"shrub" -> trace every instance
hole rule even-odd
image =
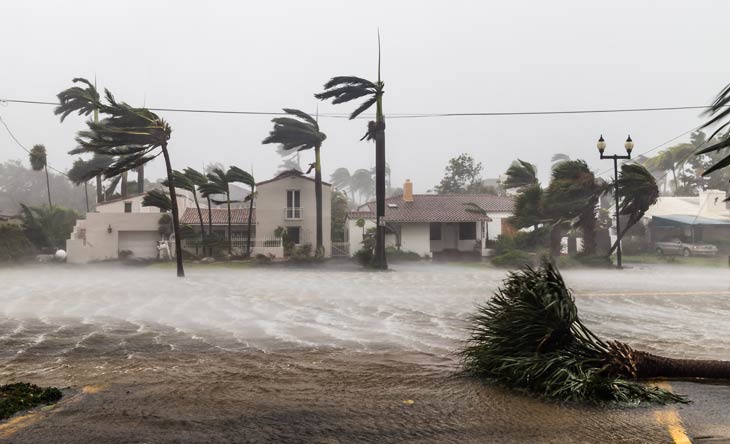
[[[374,257],[373,250],[363,247],[355,253],[355,258],[359,264],[363,266],[363,267],[367,267],[371,265]]]
[[[410,251],[406,251],[400,250],[392,246],[388,246],[390,247],[386,247],[386,254],[389,261],[417,261],[421,260],[421,256],[417,253]]]
[[[512,249],[504,252],[491,258],[492,264],[501,267],[521,267],[532,264],[534,261],[533,257],[527,253],[520,250],[516,250]]]
[[[0,419],[6,419],[18,412],[32,408],[42,404],[51,404],[57,402],[63,396],[61,392],[58,388],[52,387],[43,388],[32,384],[24,383],[16,383],[0,386]]]
[[[135,254],[130,250],[122,250],[118,252],[119,259],[127,259],[133,256]]]
[[[255,256],[255,260],[257,264],[270,264],[272,261],[272,257],[260,253]]]
[[[0,261],[12,261],[20,259],[25,256],[29,255],[33,253],[33,247],[31,243],[25,235],[21,227],[13,225],[0,225]]]

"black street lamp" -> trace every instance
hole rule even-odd
[[[614,184],[615,188],[614,193],[615,197],[616,219],[617,247],[617,268],[621,270],[622,266],[621,235],[619,212],[619,196],[618,173],[618,160],[631,159],[631,154],[634,144],[629,134],[624,145],[627,155],[604,155],[604,151],[606,146],[606,142],[601,135],[597,143],[597,147],[599,151],[601,159],[612,159],[614,164]]]

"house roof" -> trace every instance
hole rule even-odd
[[[231,225],[244,225],[248,223],[248,208],[244,209],[231,209]],[[227,209],[211,208],[212,225],[228,225],[228,213]],[[186,208],[181,219],[181,223],[185,224],[196,225],[200,224],[199,216],[196,208]],[[208,224],[208,208],[201,208],[201,211],[204,225]],[[256,219],[256,211],[254,207],[252,215],[252,223],[255,223]]]
[[[413,194],[413,202],[404,202],[402,196],[393,197],[386,199],[385,217],[386,221],[395,222],[455,222],[490,221],[488,213],[509,213],[513,211],[514,201],[512,197],[501,197],[483,194],[464,195],[460,194],[445,194],[441,195],[425,194]],[[348,212],[348,219],[375,219],[376,202],[369,202],[355,211]],[[486,211],[487,216],[467,211],[467,203],[474,203]]]
[[[296,177],[304,179],[315,182],[314,178],[306,176],[303,172],[296,170],[287,170],[280,173],[278,175],[271,179],[256,183],[257,188],[262,185],[287,178]],[[322,186],[331,186],[329,182],[322,181]]]
[[[700,226],[730,226],[730,219],[720,220],[722,219],[714,219],[700,216],[680,215],[666,215],[662,216],[653,216],[652,222],[659,226],[664,226],[668,225],[675,226],[681,225]]]

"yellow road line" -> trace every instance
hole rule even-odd
[[[692,444],[692,442],[687,434],[678,411],[676,408],[669,408],[654,412],[658,423],[666,427],[672,439],[674,444]],[[672,388],[670,384],[664,381],[653,384],[658,387],[670,391]]]

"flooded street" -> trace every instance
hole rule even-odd
[[[184,280],[173,277],[171,270],[99,267],[40,267],[1,270],[0,352],[2,381],[23,380],[66,387],[66,396],[57,406],[0,426],[2,442],[24,443],[43,442],[253,442],[349,443],[388,442],[440,443],[449,442],[672,442],[672,431],[679,427],[698,442],[730,438],[729,387],[674,381],[671,387],[695,401],[692,405],[633,409],[599,409],[542,402],[460,376],[456,352],[466,336],[465,326],[475,304],[490,296],[506,272],[473,266],[445,265],[396,265],[391,273],[371,273],[350,269],[330,271],[267,268],[237,269],[193,267]],[[583,320],[602,338],[623,340],[640,349],[671,356],[730,360],[730,274],[727,269],[646,266],[622,270],[565,270],[566,283],[574,289]]]

